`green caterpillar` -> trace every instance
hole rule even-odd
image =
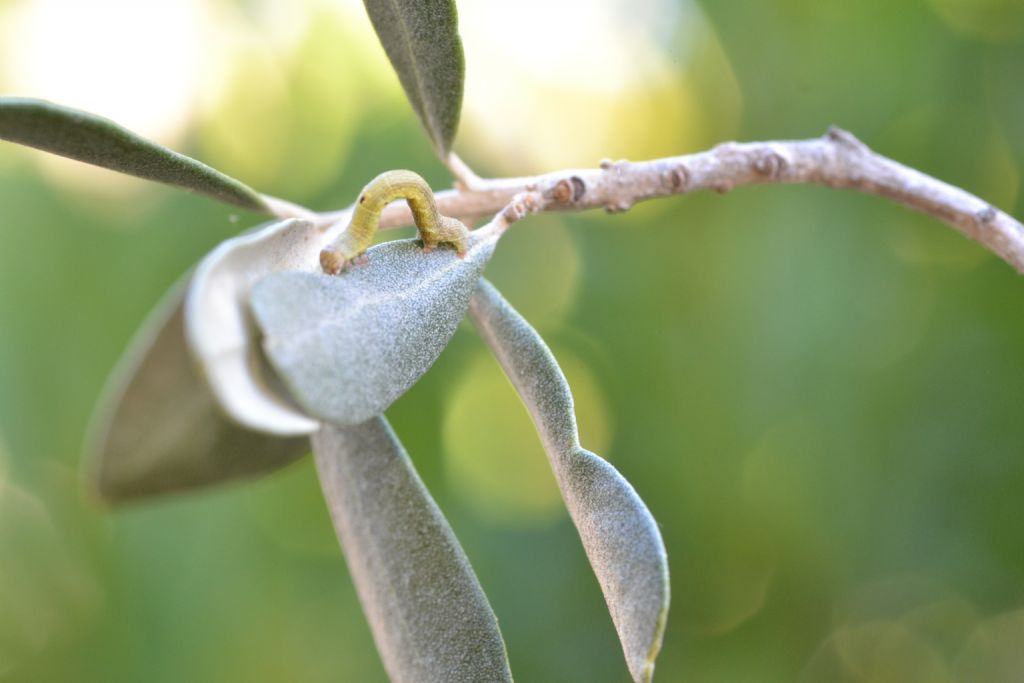
[[[429,251],[439,244],[449,244],[454,246],[459,256],[464,256],[468,245],[469,229],[457,219],[440,215],[437,209],[432,190],[422,177],[408,170],[392,170],[380,174],[369,183],[360,194],[351,222],[335,243],[320,252],[320,263],[324,272],[333,275],[338,274],[350,263],[362,255],[371,244],[373,237],[379,226],[380,214],[389,203],[397,199],[405,199],[412,213],[425,251]]]

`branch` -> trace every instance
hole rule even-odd
[[[850,133],[834,127],[822,138],[799,141],[779,141],[723,144],[704,152],[643,162],[604,161],[598,169],[567,170],[534,177],[474,180],[471,188],[442,191],[435,195],[440,213],[469,221],[491,216],[506,207],[516,195],[527,192],[535,199],[529,211],[576,211],[601,207],[610,212],[626,211],[638,201],[708,189],[723,193],[740,186],[758,184],[811,184],[850,189],[885,197],[946,223],[993,252],[1017,270],[1024,274],[1024,225],[978,197],[871,151]],[[383,229],[412,225],[412,217],[406,205],[397,203],[384,209],[379,226]],[[332,233],[345,227],[331,223],[347,220],[348,210],[320,215],[319,223]]]

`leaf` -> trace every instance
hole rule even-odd
[[[272,209],[260,194],[238,181],[198,161],[173,151],[139,136],[108,119],[86,112],[31,98],[0,97],[0,138],[127,174],[172,185],[200,193],[251,211],[270,214]]]
[[[90,486],[104,500],[115,503],[214,485],[240,478],[252,477],[284,466],[309,452],[307,438],[282,439],[269,437],[239,427],[223,416],[207,386],[199,377],[185,345],[182,306],[184,287],[180,284],[172,289],[139,330],[112,376],[90,428],[86,457],[86,473]]]
[[[338,276],[297,272],[282,272],[265,277],[252,288],[252,311],[265,336],[263,344],[268,359],[301,406],[311,414],[335,425],[355,425],[383,412],[427,371],[450,340],[467,307],[480,274],[493,253],[500,231],[492,227],[473,231],[466,256],[460,259],[452,250],[444,248],[425,253],[415,240],[390,241],[367,250],[369,265],[353,267]]]
[[[408,98],[435,147],[443,159],[447,156],[457,131],[463,94],[464,64],[462,44],[458,33],[457,12],[454,0],[364,0],[368,14],[389,59],[398,76]]]
[[[348,429],[328,425],[312,437],[314,456],[327,503],[364,610],[389,677],[395,683],[499,682],[512,680],[502,638],[494,614],[469,563],[450,526],[417,475],[410,460],[384,418],[380,416]]]
[[[285,436],[309,435],[319,428],[319,423],[293,405],[274,374],[267,369],[259,344],[259,335],[249,310],[249,295],[253,284],[270,273],[282,270],[319,270],[319,253],[328,238],[306,220],[287,219],[266,224],[249,233],[224,241],[199,263],[188,291],[184,310],[186,338],[190,349],[217,402],[227,416],[239,424],[253,430]]]
[[[529,411],[547,451],[562,494],[608,604],[633,679],[639,683],[651,681],[655,659],[662,643],[669,601],[669,587],[666,551],[656,522],[633,488],[611,464],[580,446],[571,392],[557,362],[537,332],[506,302],[491,284],[482,279],[470,304],[471,319],[505,371]]]

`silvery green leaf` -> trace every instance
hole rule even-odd
[[[369,17],[410,102],[433,143],[444,159],[447,155],[457,131],[463,94],[464,74],[464,61],[462,45],[458,32],[457,12],[454,0],[363,0]]]
[[[222,415],[206,383],[200,379],[185,345],[182,306],[183,286],[173,288],[136,335],[111,378],[92,424],[86,457],[88,482],[103,500],[114,503],[202,487],[260,474],[286,465],[310,451],[307,438],[286,439],[270,437],[240,428]]]
[[[253,284],[266,275],[281,270],[319,270],[319,252],[326,244],[327,237],[310,222],[297,219],[287,219],[267,224],[251,232],[223,242],[199,263],[188,291],[184,311],[187,343],[218,403],[228,417],[249,429],[285,436],[309,435],[319,428],[319,423],[294,406],[272,372],[266,372],[258,334],[249,311],[249,294]]]
[[[260,194],[238,181],[198,161],[168,149],[142,137],[103,117],[37,99],[14,97],[0,97],[0,138],[127,174],[172,185],[204,194],[242,208],[261,213],[275,213]]]
[[[631,485],[607,461],[580,447],[571,390],[555,359],[536,331],[505,301],[493,286],[482,279],[469,307],[471,319],[516,388],[533,419],[547,451],[562,494],[600,584],[622,644],[630,673],[637,683],[650,681],[663,636],[669,601],[668,565],[665,548],[655,520]]]
[[[264,336],[263,345],[268,359],[300,405],[311,414],[335,425],[355,425],[383,412],[427,371],[447,344],[465,312],[481,272],[493,253],[500,231],[493,225],[474,231],[464,259],[445,247],[426,254],[415,240],[396,240],[368,249],[368,265],[351,267],[338,276],[300,272],[279,272],[261,279],[252,289],[252,310]]]
[[[488,683],[512,680],[502,637],[492,610],[466,557],[446,520],[414,470],[413,465],[384,418],[378,416],[362,424],[344,428],[326,426],[312,437],[314,456],[327,503],[364,610],[388,674],[394,683]]]

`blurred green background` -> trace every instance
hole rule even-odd
[[[576,390],[584,444],[610,459],[637,488],[662,526],[671,562],[673,603],[656,681],[1003,682],[1024,679],[1024,284],[1011,268],[945,226],[874,197],[813,187],[760,187],[651,202],[622,215],[542,216],[519,223],[504,239],[487,274],[550,342]],[[217,242],[259,221],[206,200],[0,143],[0,681],[385,681],[307,460],[258,482],[106,513],[81,495],[77,474],[80,444],[103,381],[141,318],[173,281]],[[623,157],[639,159],[701,150],[728,139],[810,138],[840,124],[886,155],[959,185],[1017,216],[1024,145],[1024,4],[1018,0],[744,0],[532,0],[513,3],[459,1],[469,75],[458,151],[482,175],[531,174]],[[0,0],[0,90],[92,109],[268,191],[323,211],[347,205],[367,180],[390,167],[414,168],[440,187],[450,184],[396,84],[357,0],[239,0]],[[516,680],[599,683],[628,681],[615,633],[524,410],[478,339],[462,329],[435,368],[387,414],[461,538],[500,619]]]

